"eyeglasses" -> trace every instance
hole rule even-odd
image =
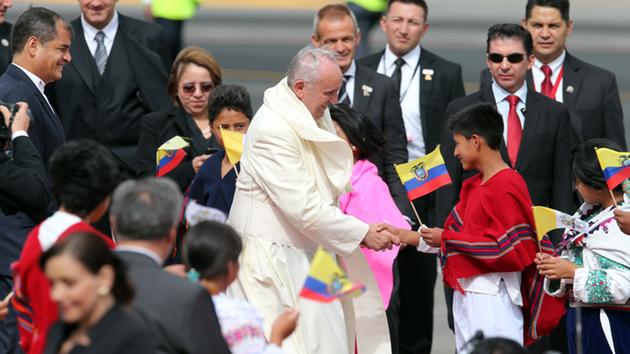
[[[197,87],[197,83],[184,83],[181,88],[184,93],[189,94],[193,94],[195,91]],[[200,89],[203,93],[207,93],[211,91],[214,87],[214,83],[208,81],[206,82],[202,82],[198,83]]]
[[[488,53],[487,56],[490,61],[497,64],[502,63],[504,58],[507,58],[508,62],[515,64],[518,63],[522,62],[525,57],[525,54],[519,53],[515,53],[509,54],[506,56],[496,53]]]

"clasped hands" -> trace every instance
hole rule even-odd
[[[409,244],[414,246],[418,246],[419,240],[418,236],[422,237],[429,246],[436,247],[440,247],[442,236],[442,229],[438,228],[433,228],[423,227],[417,232],[397,228],[388,224],[371,224],[367,233],[362,243],[364,246],[373,250],[380,250],[391,249],[393,245],[404,245]]]

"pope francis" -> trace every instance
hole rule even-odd
[[[241,233],[244,243],[239,274],[230,291],[231,295],[246,298],[264,315],[266,335],[270,334],[270,326],[286,306],[300,310],[300,320],[297,330],[282,345],[287,354],[355,354],[355,345],[358,353],[391,354],[388,328],[383,307],[374,278],[360,250],[360,245],[374,249],[384,249],[399,241],[398,237],[375,225],[370,225],[342,213],[336,199],[348,190],[353,161],[349,145],[336,136],[327,106],[336,103],[342,75],[333,53],[325,49],[305,47],[292,59],[285,79],[265,92],[263,105],[256,114],[245,138],[240,172],[228,223]],[[321,303],[297,297],[307,276],[311,259],[319,245],[338,256],[348,271],[350,279],[363,281],[369,289],[362,296],[349,300]]]

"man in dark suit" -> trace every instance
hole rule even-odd
[[[72,38],[70,26],[56,12],[40,7],[31,7],[21,14],[13,26],[12,42],[13,62],[0,78],[0,101],[11,103],[22,101],[27,103],[31,113],[32,120],[28,134],[45,165],[53,152],[64,140],[64,133],[61,123],[43,93],[45,85],[61,78],[64,67],[71,59],[69,50]],[[12,283],[10,264],[19,257],[26,235],[35,225],[34,215],[19,211],[9,216],[1,211],[0,219],[0,298],[4,298],[11,291]],[[17,330],[14,316],[9,316],[0,325],[0,352],[13,352],[17,344]],[[52,211],[55,207],[51,205],[48,210]],[[44,213],[41,217],[49,216]]]
[[[454,99],[465,95],[461,66],[446,60],[420,46],[420,42],[429,29],[427,18],[428,8],[425,0],[394,0],[389,2],[387,11],[381,20],[381,28],[386,34],[388,42],[385,49],[357,61],[359,67],[363,65],[393,78],[399,77],[400,100],[407,133],[407,147],[410,161],[434,150],[438,144],[444,125],[443,119],[448,103]],[[420,253],[410,247],[400,251],[397,264],[400,277],[400,345],[401,353],[429,353],[431,348],[433,321],[433,290],[436,279],[436,264],[435,255]],[[431,194],[413,201],[425,225],[435,225],[434,214],[434,195]],[[398,61],[400,65],[399,75],[397,73]]]
[[[354,61],[354,54],[360,39],[360,35],[354,15],[344,4],[333,4],[321,8],[315,16],[313,33],[310,42],[316,47],[325,47],[337,53],[337,61],[343,74],[343,81],[338,96],[339,102],[347,103],[355,110],[367,116],[382,134],[385,139],[385,145],[381,152],[369,159],[377,166],[380,175],[387,184],[398,208],[406,215],[412,215],[407,197],[399,178],[395,172],[393,165],[407,162],[407,156],[405,132],[397,91],[393,88],[393,83],[387,77],[367,68],[357,66]]]
[[[565,49],[566,40],[573,30],[573,22],[569,16],[570,0],[528,0],[525,16],[521,24],[532,34],[535,60],[534,64],[527,77],[528,87],[566,105],[572,116],[572,125],[579,137],[584,141],[594,138],[605,138],[616,142],[625,148],[626,143],[622,108],[615,75],[608,71],[578,59]],[[490,82],[490,75],[486,72],[482,72],[482,82]]]
[[[87,138],[97,141],[109,148],[126,170],[133,175],[134,158],[140,130],[140,119],[144,114],[171,108],[171,102],[167,93],[167,78],[166,69],[169,56],[164,39],[158,26],[124,16],[116,11],[115,0],[79,0],[82,16],[71,22],[76,37],[70,50],[74,59],[66,70],[64,77],[47,92],[49,99],[60,115],[68,139]]]
[[[0,74],[4,73],[12,58],[10,45],[10,41],[11,23],[5,21],[6,11],[12,6],[13,0],[0,0]]]
[[[122,183],[113,194],[110,219],[113,231],[118,242],[117,253],[128,266],[129,274],[135,290],[134,306],[142,314],[158,342],[159,353],[188,354],[214,353],[219,354],[230,353],[221,332],[211,296],[204,288],[185,279],[162,270],[162,264],[171,252],[176,232],[183,197],[177,186],[168,179],[150,178],[138,181],[130,180]]]

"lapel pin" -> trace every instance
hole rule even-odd
[[[574,87],[570,85],[568,87],[567,85],[566,92],[569,93],[573,93],[574,91]]]
[[[364,85],[362,86],[363,96],[370,96],[373,90],[373,88],[367,85]]]
[[[422,73],[424,76],[424,80],[429,81],[431,81],[434,74],[434,70],[432,69],[424,69],[423,68]]]
[[[3,38],[0,42],[3,45],[1,46],[7,47],[9,46],[9,42],[8,40]]]

